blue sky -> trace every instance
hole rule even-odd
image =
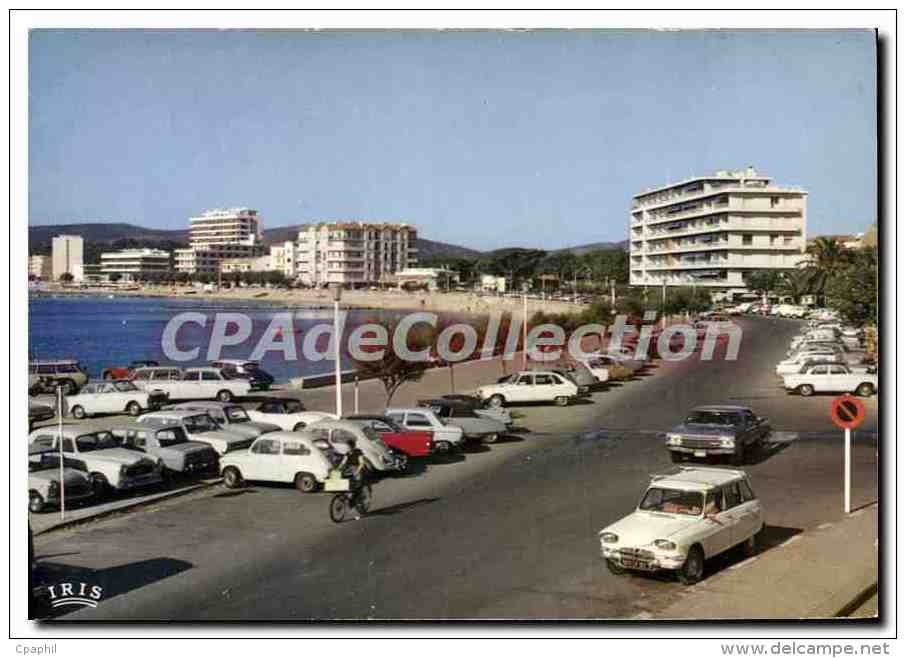
[[[266,227],[332,219],[399,220],[417,224],[423,237],[484,249],[511,246],[551,248],[626,238],[630,198],[645,188],[722,169],[752,165],[782,184],[801,186],[809,191],[809,235],[862,231],[876,216],[876,73],[873,31],[721,31],[699,32],[589,31],[478,32],[146,31],[35,30],[30,33],[29,88],[29,220],[31,224],[125,221],[156,228],[186,228],[189,216],[207,208],[244,205],[260,209]]]

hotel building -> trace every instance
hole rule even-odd
[[[147,249],[129,249],[111,252],[105,252],[101,254],[101,273],[108,277],[112,274],[118,274],[124,282],[144,278],[147,274],[158,273],[165,273],[171,271],[171,253],[163,250]]]
[[[81,236],[73,235],[61,235],[52,238],[52,275],[54,280],[59,280],[62,274],[69,273],[75,278],[77,272],[83,263],[83,240]]]
[[[174,250],[175,270],[192,274],[199,273],[217,274],[222,259],[251,258],[263,255],[264,249],[261,240],[261,220],[257,210],[245,208],[207,210],[196,217],[190,218],[189,238],[190,248]]]
[[[792,270],[803,260],[806,246],[806,192],[800,188],[773,185],[770,178],[759,174],[751,167],[738,171],[719,171],[713,175],[691,178],[637,194],[632,199],[629,228],[630,285],[699,286],[726,290],[746,288],[744,275],[750,271],[767,269]]]

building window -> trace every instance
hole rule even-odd
[[[780,204],[780,197],[774,196],[773,195],[770,199],[770,204],[772,209]]]
[[[770,237],[770,244],[773,245],[775,244],[779,236],[776,234],[771,234]]]
[[[742,244],[745,245],[752,245],[753,237],[752,235],[743,235],[742,238]]]

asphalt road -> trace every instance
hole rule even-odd
[[[773,441],[745,466],[766,509],[768,549],[811,527],[842,517],[842,445],[827,415],[831,396],[789,397],[778,385],[772,371],[799,325],[785,320],[743,320],[744,338],[738,361],[662,363],[646,377],[595,395],[594,403],[566,408],[526,407],[524,424],[535,431],[513,441],[474,451],[448,463],[427,465],[408,478],[390,478],[376,484],[374,513],[361,520],[334,526],[327,517],[327,495],[302,496],[289,487],[256,485],[237,492],[216,488],[139,512],[36,538],[36,549],[46,580],[81,578],[104,585],[105,596],[99,607],[66,614],[65,619],[269,620],[274,619],[626,618],[641,614],[654,616],[683,592],[682,586],[666,577],[611,576],[598,556],[596,531],[633,510],[651,474],[672,466],[657,432],[666,430],[696,404],[727,402],[750,405],[778,429]],[[870,399],[865,431],[856,434],[853,475],[855,507],[878,498],[876,449],[877,401]],[[708,569],[724,568],[734,557],[717,559]]]

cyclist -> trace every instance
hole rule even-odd
[[[348,450],[339,465],[339,471],[350,479],[350,488],[352,492],[352,496],[350,502],[350,506],[356,510],[356,520],[360,519],[363,512],[359,502],[364,481],[365,471],[365,463],[364,456],[361,450],[357,448],[355,439],[351,439],[347,442]]]

